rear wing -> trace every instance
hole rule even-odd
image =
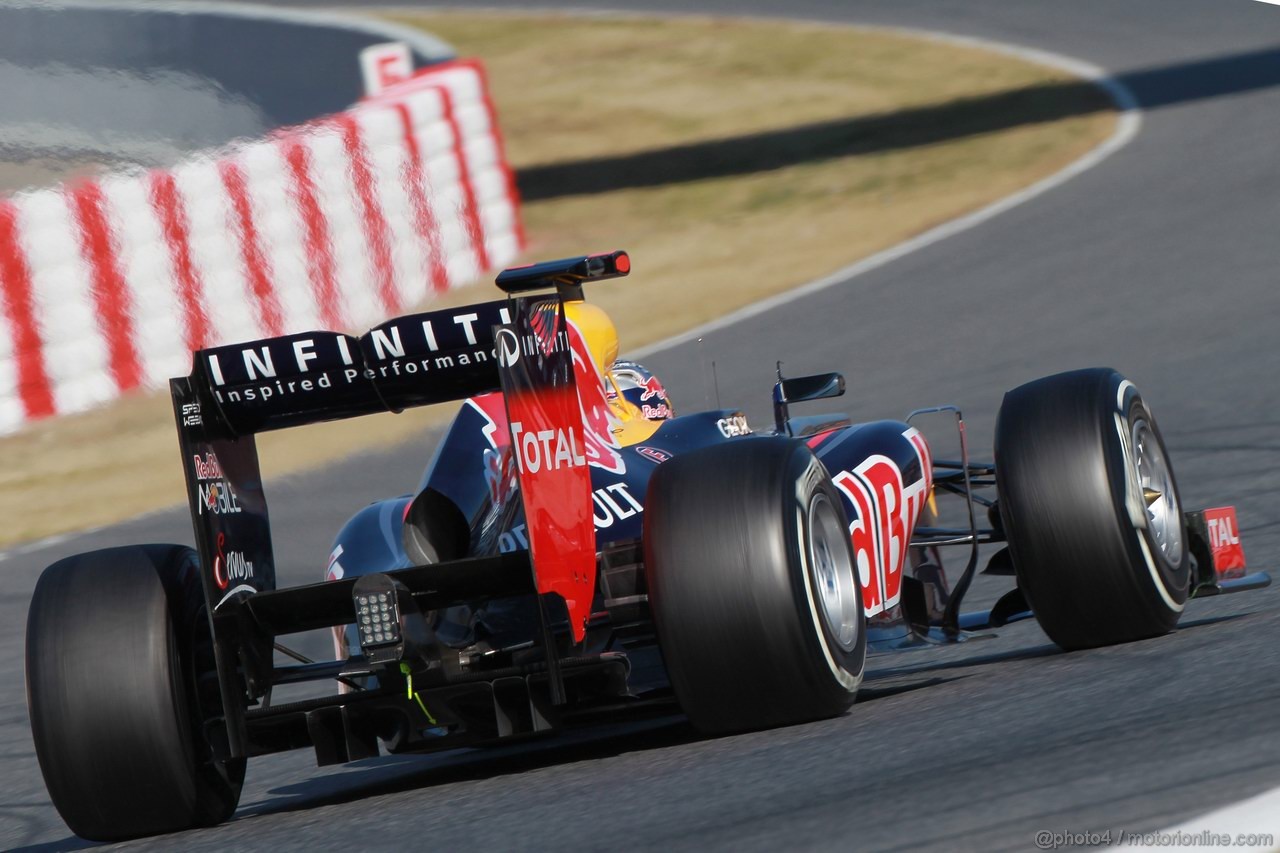
[[[501,384],[494,342],[494,327],[510,323],[513,305],[500,301],[451,310],[417,314],[391,320],[358,337],[330,331],[316,331],[196,351],[191,375],[170,382],[197,546],[206,575],[206,590],[211,613],[235,596],[273,590],[276,586],[268,513],[255,439],[256,433],[461,398],[498,389]]]
[[[175,397],[183,395],[187,420],[199,420],[215,434],[234,437],[308,424],[467,398],[501,388],[494,328],[512,324],[514,298],[395,318],[357,337],[333,331],[314,331],[196,351],[191,376],[172,380]],[[584,281],[625,276],[631,268],[628,254],[619,251],[505,269],[496,279],[500,288],[512,295],[556,287],[560,298],[581,298],[580,287]],[[526,323],[524,329],[512,329],[524,338],[538,333]],[[180,416],[179,430],[188,425]]]
[[[478,595],[477,583],[491,596],[527,593],[554,594],[564,601],[575,637],[581,641],[594,592],[595,548],[585,430],[573,365],[574,349],[585,346],[565,321],[565,284],[619,275],[622,252],[539,265],[540,277],[520,271],[518,293],[556,286],[558,294],[515,298],[395,318],[358,337],[330,331],[315,331],[196,351],[191,375],[170,381],[189,502],[215,643],[215,653],[227,717],[230,754],[244,755],[242,696],[259,697],[271,688],[273,636],[353,621],[349,584],[341,581],[277,590],[269,517],[255,440],[259,432],[461,399],[496,390],[504,391],[519,487],[513,498],[522,502],[530,536],[530,551],[407,569],[404,581],[436,607]]]
[[[330,331],[315,331],[196,351],[192,374],[186,378],[206,420],[230,437],[385,411],[398,412],[406,408],[468,397],[500,387],[493,328],[511,323],[511,307],[503,300],[461,308],[410,315],[390,320],[358,337]]]

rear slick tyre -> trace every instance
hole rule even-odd
[[[1160,635],[1172,630],[1181,614],[1190,588],[1190,563],[1187,534],[1176,483],[1154,418],[1134,385],[1112,369],[1098,368],[1053,375],[1021,386],[1005,395],[996,424],[995,455],[1000,514],[1019,586],[1047,636],[1062,648],[1072,650],[1121,643]]]
[[[37,755],[52,802],[73,832],[90,840],[112,841],[215,824],[230,818],[238,802],[244,773],[244,759],[214,763],[198,719],[197,675],[198,662],[212,663],[196,554],[187,547],[153,545],[108,549],[70,557],[48,567],[38,581],[29,612],[26,643],[28,706]]]
[[[866,653],[865,619],[845,511],[824,467],[804,444],[785,438],[763,437],[737,440],[677,457],[657,467],[648,489],[643,537],[650,604],[662,653],[676,697],[695,728],[706,733],[722,733],[798,723],[839,715],[852,705],[862,679]]]

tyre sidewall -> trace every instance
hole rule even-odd
[[[223,716],[220,691],[212,689],[217,682],[213,652],[212,628],[202,582],[198,554],[188,546],[141,546],[149,555],[164,586],[175,638],[174,680],[175,702],[196,788],[192,823],[196,826],[212,826],[227,820],[238,804],[246,768],[244,758],[215,761],[204,727],[206,718]],[[201,681],[209,688],[201,695]]]
[[[1150,531],[1145,501],[1137,477],[1132,436],[1133,425],[1140,419],[1147,423],[1167,462],[1168,456],[1157,422],[1134,385],[1118,374],[1113,374],[1111,385],[1114,395],[1116,415],[1114,429],[1107,435],[1106,446],[1117,519],[1122,529],[1133,532],[1126,543],[1132,566],[1146,568],[1148,582],[1159,598],[1158,612],[1171,614],[1175,621],[1188,598],[1190,586],[1189,546],[1185,523],[1181,514],[1181,500],[1175,473],[1170,465],[1168,473],[1179,509],[1179,522],[1182,526],[1182,546],[1180,560],[1175,564],[1171,563],[1159,549]]]
[[[810,557],[814,532],[809,523],[810,508],[817,495],[823,494],[834,509],[844,531],[849,531],[849,523],[842,502],[821,462],[809,452],[793,454],[790,467],[796,475],[788,480],[792,487],[784,497],[784,515],[788,520],[788,548],[789,570],[797,613],[812,625],[812,630],[804,632],[809,648],[805,659],[814,670],[816,680],[825,681],[833,696],[856,694],[864,675],[866,652],[866,629],[860,580],[852,553],[851,540],[843,539],[844,547],[848,548],[859,617],[857,638],[850,650],[841,647],[820,611],[817,583]]]

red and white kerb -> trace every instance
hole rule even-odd
[[[427,68],[343,113],[163,171],[98,178],[0,201],[0,435],[31,420],[86,409],[140,387],[160,387],[168,377],[189,372],[191,350],[229,342],[320,328],[342,329],[368,326],[513,259],[524,243],[514,179],[507,162],[482,66],[477,61],[457,61]]]

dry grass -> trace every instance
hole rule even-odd
[[[841,27],[700,19],[661,20],[474,14],[400,15],[487,61],[511,156],[534,200],[524,208],[533,257],[548,257],[619,247],[631,250],[637,269],[625,286],[602,288],[592,298],[612,310],[626,349],[681,331],[735,307],[810,280],[1016,190],[1066,165],[1110,134],[1115,119],[1101,95],[1051,70],[969,48]],[[168,398],[134,398],[94,413],[48,422],[0,441],[0,545],[111,521],[179,501],[183,492]],[[448,406],[263,436],[260,442],[267,476],[296,471],[359,448],[401,441],[454,409]],[[490,297],[472,288],[449,296],[459,302]],[[725,174],[696,180],[702,162]],[[679,313],[647,310],[652,304],[680,305]],[[622,158],[605,168],[589,162],[596,158]],[[562,185],[589,193],[556,196]],[[797,135],[772,132],[818,124]],[[675,148],[661,157],[645,159],[645,152]]]

